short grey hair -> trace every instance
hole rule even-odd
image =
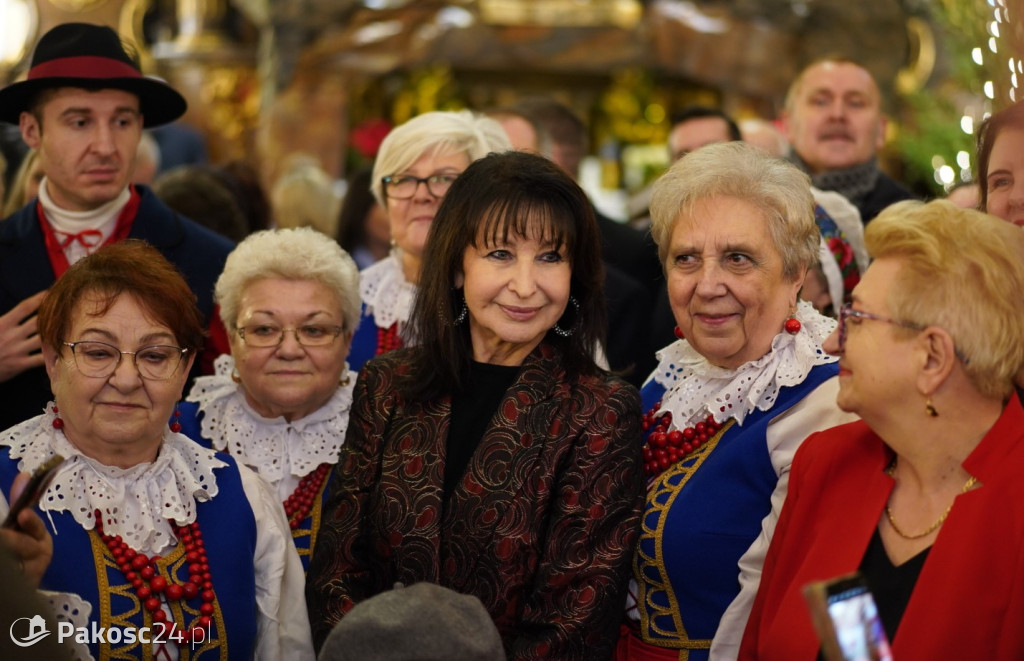
[[[815,220],[815,205],[809,177],[790,163],[768,155],[763,150],[740,141],[707,145],[688,154],[677,162],[654,184],[650,209],[652,221],[651,234],[658,246],[659,256],[664,268],[674,225],[682,216],[692,214],[697,203],[719,197],[732,198],[747,201],[763,212],[774,244],[782,259],[784,277],[795,281],[801,269],[809,268],[818,262],[820,233]]]
[[[336,294],[341,307],[345,332],[354,332],[359,322],[361,310],[358,269],[353,259],[333,239],[309,227],[260,231],[250,235],[233,250],[228,257],[223,271],[216,282],[214,294],[224,326],[229,330],[236,329],[241,296],[250,284],[263,279],[278,278],[287,280],[319,282]]]
[[[402,171],[410,167],[423,155],[433,150],[443,153],[466,153],[470,163],[492,152],[503,152],[512,150],[512,146],[500,123],[489,117],[467,110],[428,112],[414,117],[392,130],[381,143],[373,168],[371,191],[379,203],[386,208],[386,199],[383,193],[382,178]]]

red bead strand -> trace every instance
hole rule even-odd
[[[715,421],[713,415],[708,415],[704,420],[682,430],[676,429],[669,431],[672,419],[671,411],[657,417],[657,412],[661,406],[661,402],[657,402],[643,417],[642,428],[648,433],[643,447],[644,473],[650,478],[659,475],[680,460],[688,456],[702,446],[720,430],[723,425]]]
[[[188,563],[189,578],[184,584],[170,583],[156,571],[159,556],[149,557],[132,549],[118,536],[104,534],[101,511],[95,510],[96,531],[113,556],[115,562],[130,583],[143,606],[151,615],[154,622],[164,623],[167,619],[166,612],[162,608],[160,594],[168,602],[193,599],[198,596],[201,600],[200,611],[201,615],[193,621],[192,627],[182,627],[179,645],[188,645],[198,635],[197,642],[207,639],[215,608],[213,604],[215,597],[208,559],[198,522],[182,526],[175,526],[175,531],[185,550],[185,558]],[[204,630],[202,635],[193,633],[196,628]]]
[[[403,343],[398,331],[398,322],[396,322],[386,329],[379,327],[377,329],[377,344],[376,355],[378,355],[402,348]]]
[[[295,490],[283,503],[291,530],[296,530],[304,519],[308,516],[319,493],[331,470],[331,464],[324,463],[302,478]]]

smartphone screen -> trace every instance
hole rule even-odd
[[[816,609],[820,612],[814,617],[816,626],[822,639],[822,651],[826,658],[845,661],[892,661],[891,649],[873,597],[861,574],[854,574],[810,585],[805,590],[813,614]]]
[[[840,650],[844,659],[851,661],[892,661],[891,650],[872,595],[865,584],[846,588],[827,597],[827,609],[835,630]]]

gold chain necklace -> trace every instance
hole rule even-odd
[[[888,520],[893,529],[900,537],[910,540],[922,538],[932,533],[942,525],[950,513],[953,505],[952,501],[942,515],[935,522],[922,532],[915,534],[909,534],[905,532],[897,525],[889,505],[887,501],[885,509]],[[961,494],[965,493],[971,489],[977,481],[974,476],[970,476],[962,487]],[[895,479],[895,470],[896,466],[895,461],[886,471],[889,476]]]

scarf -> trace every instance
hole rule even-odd
[[[872,158],[865,162],[848,168],[829,170],[813,174],[810,168],[795,151],[791,150],[789,157],[790,162],[811,176],[812,184],[819,189],[833,191],[840,193],[858,207],[863,200],[875,187],[880,173],[876,158]]]

